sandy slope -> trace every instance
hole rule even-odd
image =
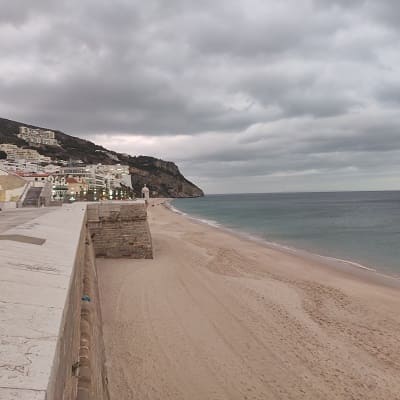
[[[135,399],[203,399],[400,399],[400,291],[330,269],[298,256],[290,255],[249,242],[213,228],[192,222],[158,205],[149,208],[151,227],[155,249],[155,260],[98,260],[110,385],[112,400]]]

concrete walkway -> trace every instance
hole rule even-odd
[[[63,207],[8,210],[0,212],[0,234],[3,238],[0,242],[0,400],[45,400],[53,366],[56,361],[56,349],[73,269],[86,207],[79,204],[74,204]]]
[[[0,211],[0,233],[3,232],[27,222],[47,213],[53,212],[59,208],[53,207],[55,208],[21,208],[17,209]]]

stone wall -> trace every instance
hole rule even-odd
[[[79,243],[75,258],[75,263],[66,304],[64,308],[61,330],[58,339],[55,359],[53,365],[53,374],[47,392],[46,400],[109,400],[105,364],[105,356],[102,329],[102,323],[94,252],[89,233],[87,229],[85,220],[81,231]]]
[[[81,300],[80,339],[79,366],[77,366],[78,384],[78,391],[77,400],[106,400],[109,398],[105,362],[105,352],[103,339],[101,314],[97,274],[94,251],[91,240],[90,235],[87,233],[85,243],[86,248],[85,257],[85,261],[83,271],[83,288]]]
[[[57,346],[52,368],[52,374],[47,391],[46,400],[54,400],[59,399],[72,400],[76,399],[77,391],[78,378],[73,368],[79,361],[80,337],[80,325],[81,301],[83,282],[83,272],[86,248],[85,244],[86,228],[82,226],[78,247],[75,256],[75,263],[63,312],[60,331],[57,342]]]
[[[153,258],[151,237],[147,219],[146,205],[143,203],[101,203],[88,205],[88,227],[91,233],[96,256],[101,256],[113,258],[125,257],[134,258]]]
[[[87,204],[86,215],[83,221],[66,303],[64,308],[60,332],[57,343],[56,355],[53,363],[52,374],[48,388],[46,400],[109,400],[105,362],[105,357],[97,275],[95,256],[143,258],[152,258],[152,249],[151,238],[147,220],[146,206],[141,203],[109,203]]]

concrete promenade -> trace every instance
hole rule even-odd
[[[0,400],[44,400],[50,379],[67,295],[86,207],[75,203],[58,209],[36,209],[7,211],[1,212],[0,220],[1,234],[19,238],[41,239],[41,245],[24,240],[0,240]]]
[[[39,217],[50,212],[57,210],[56,208],[19,208],[17,209],[12,209],[0,211],[0,233],[12,228],[16,227],[31,220]]]
[[[0,213],[0,400],[109,400],[108,381],[106,368],[95,256],[139,258],[152,258],[151,236],[148,228],[146,208],[142,200],[93,203],[77,203],[56,208],[6,210]]]

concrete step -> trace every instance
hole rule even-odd
[[[39,205],[39,200],[42,189],[41,187],[33,187],[28,190],[28,191],[22,206],[25,207],[38,207]]]

